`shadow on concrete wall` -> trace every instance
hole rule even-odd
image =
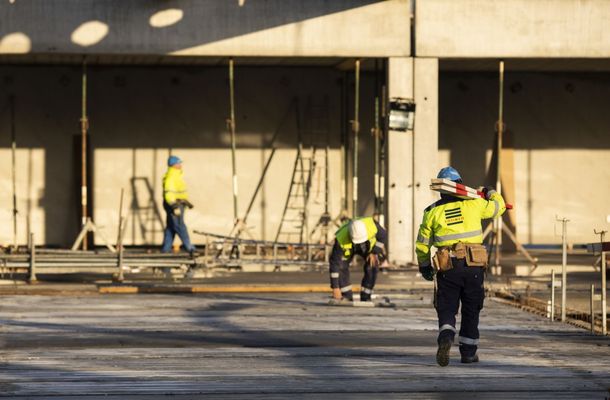
[[[55,0],[51,2],[36,2],[18,1],[12,5],[4,1],[0,6],[0,37],[19,31],[30,39],[32,52],[49,53],[61,52],[74,53],[90,52],[98,54],[111,53],[140,54],[165,54],[191,47],[205,44],[344,11],[380,2],[380,0],[287,0],[245,1],[241,7],[237,0],[209,0],[203,1],[175,0],[134,0],[127,2],[120,0],[109,0],[102,2],[95,0]],[[182,10],[182,17],[170,26],[154,27],[149,18],[166,9]],[[101,25],[90,27],[91,32],[83,32],[83,39],[74,38],[74,34],[83,24],[98,21]],[[100,36],[99,41],[95,42],[95,36]]]
[[[507,127],[507,142],[504,147],[520,149],[610,149],[610,115],[601,105],[610,93],[610,73],[526,73],[520,72],[506,74],[504,119]],[[478,72],[447,72],[440,75],[439,148],[451,150],[452,163],[468,169],[478,163],[482,171],[475,177],[480,178],[485,168],[485,152],[493,148],[495,141],[495,127],[498,116],[498,74]]]
[[[229,113],[227,68],[197,67],[133,67],[95,66],[88,70],[88,114],[90,121],[90,140],[93,148],[131,152],[128,169],[118,175],[141,184],[140,178],[147,177],[146,185],[152,186],[154,195],[160,195],[161,168],[170,149],[219,149],[227,152],[230,147],[230,139],[225,120]],[[44,149],[44,192],[37,201],[37,205],[45,210],[45,237],[48,244],[69,245],[78,232],[78,201],[76,176],[80,166],[73,153],[73,144],[80,136],[79,122],[81,111],[81,70],[79,66],[5,66],[0,69],[1,91],[15,97],[19,105],[16,115],[16,134],[18,148]],[[290,102],[297,98],[300,104],[298,118],[304,130],[312,129],[307,108],[312,102],[327,103],[329,110],[329,143],[332,149],[339,148],[343,129],[347,126],[342,119],[351,120],[353,113],[353,76],[331,68],[242,68],[236,68],[237,145],[239,150],[262,150],[268,147],[273,134],[280,129],[275,145],[284,149],[296,149],[296,114],[284,121]],[[361,89],[360,177],[361,183],[359,198],[362,215],[372,208],[372,138],[368,132],[373,123],[374,97],[374,78],[365,72]],[[151,208],[140,219],[133,217],[134,230],[148,229],[146,235],[155,235],[150,220],[159,218]],[[304,142],[324,146],[327,136],[318,132],[315,137],[309,132],[304,132]],[[105,164],[96,156],[95,172],[103,174],[117,166]],[[199,184],[206,184],[206,171],[192,171]],[[141,150],[154,152],[154,157],[139,159],[136,153]],[[348,93],[342,101],[341,91],[344,79],[348,80]],[[10,148],[10,137],[2,135],[0,144]],[[143,204],[150,204],[150,190],[147,197],[137,200]],[[338,199],[339,187],[330,189]],[[7,120],[3,117],[2,126],[7,126]],[[281,187],[289,182],[279,182]]]
[[[610,150],[610,115],[607,111],[607,100],[610,96],[610,73],[507,72],[505,81],[504,114],[506,129],[503,149],[527,153],[518,166],[516,157],[514,173],[526,181],[525,185],[515,189],[526,194],[527,204],[520,204],[522,209],[527,207],[528,242],[533,242],[534,217],[533,204],[536,200],[549,205],[555,201],[548,198],[541,199],[539,193],[548,190],[549,195],[558,197],[562,184],[576,188],[580,185],[596,185],[595,177],[600,173],[582,165],[570,165],[575,174],[571,176],[553,176],[555,170],[564,170],[567,166],[561,155],[563,150]],[[491,155],[490,169],[487,164],[496,142],[495,124],[498,118],[498,77],[496,73],[480,72],[444,72],[440,78],[439,149],[450,151],[450,163],[462,172],[465,181],[475,185],[495,185],[495,154]],[[531,162],[533,154],[556,154],[547,164]],[[535,186],[542,178],[555,181],[555,190]]]

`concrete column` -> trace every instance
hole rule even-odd
[[[388,151],[387,156],[388,176],[387,203],[388,207],[387,218],[389,260],[394,263],[403,264],[412,260],[413,249],[414,245],[413,240],[412,220],[413,206],[413,133],[389,130],[387,141]],[[413,58],[405,57],[396,57],[388,59],[388,95],[390,100],[395,97],[413,98]]]
[[[414,86],[414,95],[416,106],[416,113],[413,143],[414,152],[413,157],[414,188],[413,197],[413,238],[416,238],[423,214],[424,209],[440,197],[429,189],[430,179],[436,176],[438,172],[438,111],[439,97],[438,74],[438,58],[416,58],[414,70],[415,81]],[[413,247],[413,259],[416,263],[415,253]]]
[[[436,175],[438,167],[437,157],[438,149],[438,58],[390,58],[388,65],[388,92],[390,99],[394,97],[413,98],[416,104],[415,128],[413,132],[388,131],[388,216],[387,225],[389,237],[389,256],[391,261],[400,264],[416,262],[414,243],[424,209],[438,197],[429,188],[429,180]]]

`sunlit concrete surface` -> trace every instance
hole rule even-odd
[[[88,47],[96,44],[100,42],[108,35],[109,29],[108,25],[100,21],[89,21],[80,25],[71,35],[71,41],[83,47]]]
[[[442,369],[435,364],[435,339],[437,327],[429,296],[393,299],[397,308],[332,307],[325,305],[328,298],[322,294],[236,294],[232,295],[134,295],[67,297],[39,296],[4,296],[0,316],[3,343],[0,353],[0,397],[119,399],[172,395],[177,398],[316,398],[516,399],[604,399],[610,386],[609,340],[561,323],[552,324],[541,318],[488,300],[482,313],[480,364],[467,366],[459,363],[457,349],[453,348],[451,366]]]
[[[21,32],[13,32],[5,35],[0,38],[0,53],[15,54],[21,54],[28,53],[31,49],[31,41],[29,37],[25,34]]]
[[[497,0],[493,1],[481,0],[420,0],[416,2],[417,9],[416,47],[419,56],[472,57],[607,57],[610,53],[610,28],[607,23],[610,12],[610,3],[604,0],[536,0]]]

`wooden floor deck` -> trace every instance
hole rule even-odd
[[[555,323],[488,299],[482,314],[481,362],[476,365],[460,365],[457,347],[452,350],[452,363],[446,369],[435,365],[437,327],[434,310],[427,299],[396,299],[397,308],[332,307],[325,305],[327,298],[320,294],[151,295],[35,296],[3,296],[0,308],[0,398],[107,399],[208,398],[235,399],[325,398],[376,399],[408,398],[417,399],[604,399],[610,395],[610,340],[567,325]]]

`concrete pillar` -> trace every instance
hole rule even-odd
[[[389,130],[387,141],[388,152],[387,157],[388,170],[387,219],[389,260],[394,263],[403,264],[412,260],[413,246],[412,218],[413,204],[413,133]],[[388,95],[390,100],[395,97],[408,98],[413,98],[413,58],[405,57],[397,57],[388,59]]]
[[[416,58],[414,70],[415,81],[414,86],[414,95],[416,106],[416,113],[413,143],[414,186],[413,205],[413,238],[416,238],[423,214],[424,209],[439,198],[437,194],[429,189],[430,179],[436,176],[438,172],[438,109],[439,101],[438,58]],[[416,263],[416,258],[413,249],[413,259]]]
[[[416,263],[414,243],[424,209],[438,197],[429,188],[429,181],[437,173],[438,133],[438,58],[414,58],[401,57],[388,59],[388,93],[390,100],[394,97],[410,98],[415,100],[416,106],[415,128],[413,132],[388,131],[388,216],[387,225],[389,237],[389,257],[392,262],[400,264]]]

